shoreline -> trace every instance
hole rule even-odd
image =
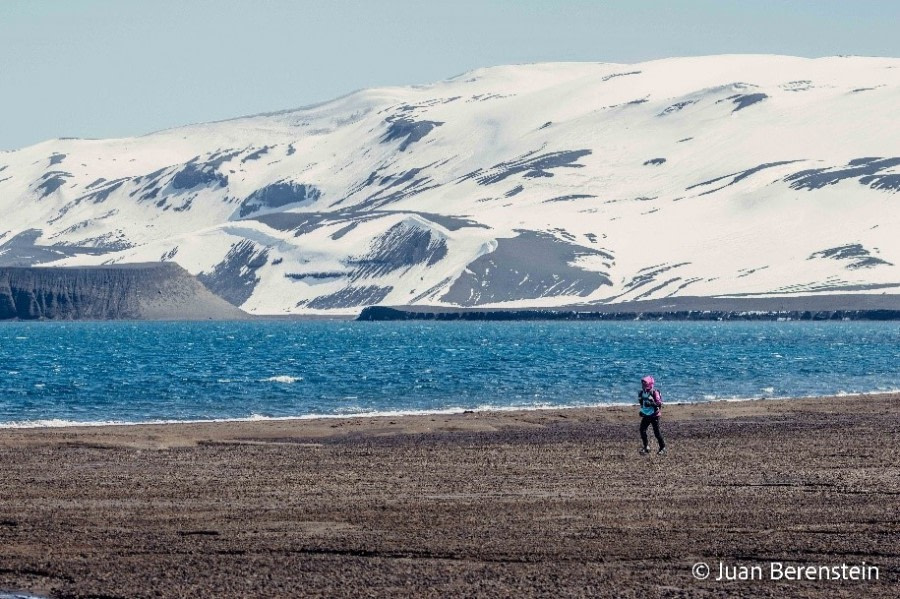
[[[819,398],[749,400],[667,405],[662,419],[669,455],[640,457],[636,406],[298,420],[0,430],[0,458],[6,483],[0,501],[0,589],[16,589],[51,599],[242,596],[529,597],[535,596],[830,597],[839,593],[892,598],[900,577],[900,529],[895,500],[900,494],[900,471],[888,442],[900,437],[900,420],[884,417],[884,408],[900,400],[899,393]],[[880,580],[854,581],[736,581],[696,580],[692,564],[763,567],[774,560],[797,565],[872,564],[880,569]]]
[[[246,417],[182,420],[114,421],[71,421],[63,419],[0,422],[0,435],[5,431],[26,430],[30,431],[49,430],[93,429],[125,427],[146,427],[281,422],[305,422],[342,420],[442,416],[511,414],[559,410],[597,410],[632,407],[636,402],[600,402],[588,404],[575,404],[520,406],[488,406],[464,407],[460,406],[431,410],[405,410],[336,414],[311,414],[291,416],[269,416],[253,415]],[[900,395],[900,388],[894,390],[839,393],[834,394],[784,397],[780,396],[734,397],[692,401],[665,402],[664,407],[685,406],[698,406],[721,403],[766,402],[809,400],[822,400],[890,397]]]

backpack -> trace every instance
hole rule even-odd
[[[658,389],[654,389],[647,391],[642,390],[639,395],[640,413],[643,416],[653,416],[661,406],[657,406],[655,401],[656,393],[659,393],[661,399],[661,394]]]

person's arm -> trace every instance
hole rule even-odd
[[[658,408],[662,406],[663,403],[661,394],[658,390],[654,390],[654,397],[655,403]]]

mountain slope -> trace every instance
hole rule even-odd
[[[811,59],[771,56],[715,56],[663,60],[637,64],[540,64],[483,69],[432,85],[362,91],[313,107],[174,129],[136,138],[108,140],[56,140],[0,155],[0,265],[85,265],[173,260],[197,276],[213,291],[254,314],[353,313],[370,304],[526,307],[616,302],[682,296],[773,296],[799,294],[900,292],[900,245],[897,235],[900,176],[900,59],[841,57]]]

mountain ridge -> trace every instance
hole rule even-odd
[[[176,128],[132,138],[46,142],[0,156],[0,265],[80,265],[174,260],[240,307],[254,314],[354,314],[370,304],[432,304],[462,307],[550,307],[582,303],[599,305],[680,295],[890,293],[900,289],[900,248],[890,231],[897,226],[896,193],[900,188],[900,127],[890,115],[900,101],[900,60],[891,58],[805,58],[756,55],[671,58],[628,65],[613,63],[546,63],[480,68],[431,85],[363,90],[310,106]]]

